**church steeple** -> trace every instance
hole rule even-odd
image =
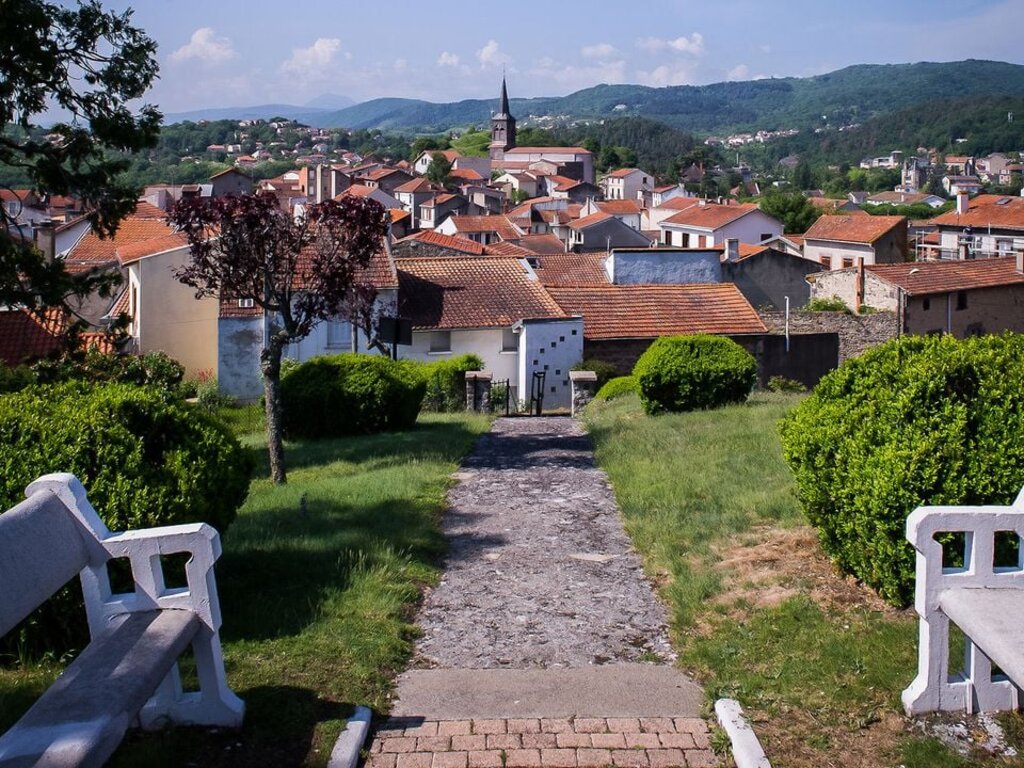
[[[505,152],[515,147],[516,137],[516,120],[511,114],[507,91],[506,81],[503,74],[499,111],[491,116],[491,142],[489,147],[491,160],[499,163],[503,161]]]

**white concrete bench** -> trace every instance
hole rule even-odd
[[[80,575],[92,641],[23,717],[0,738],[0,768],[101,766],[116,748],[131,724],[153,729],[169,723],[240,727],[245,705],[227,686],[218,632],[221,620],[212,565],[221,553],[218,533],[207,524],[191,524],[111,534],[90,504],[81,483],[70,473],[43,476],[26,489],[27,500],[0,515],[0,636],[8,632],[76,575]],[[186,567],[187,587],[167,588],[160,557],[181,553],[191,555]],[[113,594],[107,566],[112,558],[128,558],[135,591]],[[183,692],[176,661],[191,645],[200,689],[195,692]]]
[[[1017,709],[1020,703],[1020,689],[1024,684],[1024,561],[1019,551],[1016,564],[995,565],[996,536],[1007,531],[1024,539],[1024,489],[1011,507],[919,507],[907,520],[907,537],[917,550],[915,607],[919,617],[919,670],[916,679],[901,695],[907,714],[955,710],[971,712]],[[962,533],[965,542],[961,567],[943,567],[943,549],[935,534]],[[950,622],[959,627],[965,637],[964,670],[950,674]]]

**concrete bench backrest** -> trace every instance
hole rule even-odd
[[[89,561],[89,549],[81,526],[60,499],[51,492],[39,493],[0,515],[0,636],[4,635],[81,571]]]

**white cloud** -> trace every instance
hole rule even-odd
[[[739,64],[728,71],[726,76],[728,81],[740,81],[749,79],[750,70],[746,64]]]
[[[340,48],[340,40],[336,38],[319,38],[310,47],[293,49],[292,56],[282,64],[282,71],[303,75],[315,74],[324,68],[330,65]]]
[[[692,64],[681,63],[672,65],[661,65],[650,71],[636,71],[637,80],[642,84],[659,87],[664,86],[692,84],[695,70]]]
[[[581,55],[585,58],[603,60],[610,59],[618,55],[618,50],[612,45],[608,43],[600,43],[593,45],[585,46],[581,48]]]
[[[490,39],[476,54],[482,68],[506,65],[512,62],[512,58],[500,50],[500,46],[496,40]]]
[[[444,50],[439,56],[437,62],[437,66],[445,66],[454,67],[459,65],[460,61],[460,57],[456,54]]]
[[[593,86],[598,83],[626,83],[626,62],[620,59],[598,62],[588,65],[580,66],[572,64],[566,65],[545,56],[527,73],[545,83],[557,83],[564,90],[574,91]]]
[[[217,37],[213,29],[209,27],[198,28],[192,35],[189,43],[175,50],[170,56],[170,61],[177,62],[195,59],[212,64],[222,63],[237,56],[229,39],[225,37]]]
[[[657,52],[669,49],[676,52],[699,56],[703,55],[705,51],[704,39],[702,33],[694,32],[689,37],[683,36],[670,40],[654,37],[640,38],[636,43],[638,48],[651,52]]]

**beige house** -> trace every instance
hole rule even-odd
[[[904,262],[908,259],[907,220],[903,216],[822,215],[804,235],[803,254],[805,258],[818,262],[831,269],[842,269],[855,266],[860,262],[866,265]]]

